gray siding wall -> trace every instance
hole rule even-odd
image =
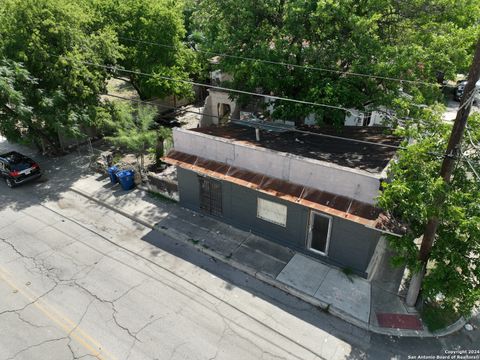
[[[363,276],[372,256],[381,234],[376,231],[350,221],[336,217],[332,217],[331,234],[327,257],[315,253],[307,249],[308,224],[310,217],[310,209],[293,203],[289,202],[228,182],[222,181],[222,199],[223,215],[220,220],[246,231],[250,231],[271,240],[282,244],[304,253],[340,267],[348,267]],[[191,171],[178,168],[178,183],[180,198],[180,205],[199,212],[199,201],[200,197],[198,175]],[[257,201],[259,197],[287,206],[287,227],[268,222],[257,217]]]
[[[368,228],[362,225],[337,217],[333,217],[332,222],[330,244],[328,252],[329,257],[343,266],[347,266],[352,269],[364,272],[367,268],[376,246],[381,236],[380,232]]]
[[[199,198],[200,194],[199,189],[198,175],[196,173],[177,167],[177,173],[179,196],[179,201],[181,206],[194,210],[199,211],[200,209]]]
[[[229,222],[237,227],[250,231],[267,238],[292,247],[299,248],[304,247],[307,228],[308,212],[307,208],[243,187],[231,183],[223,182],[224,216]],[[257,200],[259,197],[277,203],[287,206],[287,223],[286,227],[272,223],[257,217]]]

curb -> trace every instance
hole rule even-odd
[[[76,193],[126,217],[133,221],[137,222],[146,227],[182,242],[195,248],[200,252],[222,262],[255,278],[314,306],[319,308],[323,311],[360,328],[377,334],[390,336],[428,338],[441,337],[449,335],[459,330],[468,322],[462,317],[454,323],[450,325],[446,328],[434,333],[432,333],[427,330],[422,331],[390,328],[383,328],[366,323],[337,308],[333,305],[311,296],[301,291],[279,281],[266,274],[261,272],[218,253],[201,245],[194,244],[187,235],[170,228],[165,229],[150,222],[142,217],[134,215],[110,204],[106,201],[96,197],[77,188],[72,187],[71,190]],[[145,189],[139,188],[145,192]]]
[[[145,219],[143,219],[139,216],[135,216],[119,208],[112,205],[105,201],[95,197],[81,190],[73,187],[69,188],[74,192],[82,196],[103,206],[124,216],[136,222],[140,223],[140,224],[153,230],[156,228],[150,224],[151,223]]]

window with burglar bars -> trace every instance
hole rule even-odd
[[[222,216],[222,191],[221,182],[219,181],[204,177],[199,177],[200,189],[200,209],[212,215],[217,216]]]

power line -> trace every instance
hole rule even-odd
[[[476,88],[474,88],[468,96],[468,97],[462,105],[458,108],[457,112],[461,110],[464,107],[468,106],[472,106],[476,96],[477,92]],[[467,96],[467,94],[464,94],[464,96]]]
[[[407,147],[403,146],[384,144],[376,142],[361,140],[326,134],[292,128],[285,129],[287,128],[272,124],[268,124],[269,128],[275,128],[279,130],[283,130],[328,138],[334,139],[336,140],[353,142],[373,146],[377,146],[395,149],[398,150],[407,150]],[[154,103],[156,102],[141,100],[128,98],[111,94],[104,94],[104,96],[116,98],[137,103],[143,103],[163,108],[169,110],[177,110],[175,115],[181,112],[190,113],[203,116],[204,115],[219,119],[222,117],[197,111],[181,109],[175,107]],[[446,156],[444,153],[436,153],[429,151],[426,154],[440,159]],[[229,118],[233,122],[238,121],[245,122],[244,120],[233,118]],[[469,161],[464,157],[462,157],[457,160],[464,161],[462,160]]]
[[[344,111],[351,114],[353,110],[342,107],[331,105],[300,100],[282,97],[277,96],[246,91],[234,89],[218,86],[201,83],[189,80],[177,79],[170,77],[162,75],[155,74],[155,75],[138,71],[129,70],[113,66],[105,65],[90,62],[80,61],[76,62],[107,69],[113,71],[117,71],[144,76],[152,78],[158,78],[170,81],[183,83],[197,86],[201,87],[210,88],[222,91],[231,92],[247,95],[268,98],[270,99],[284,101],[306,105],[335,109]]]
[[[348,141],[368,145],[379,146],[399,150],[407,150],[407,146],[384,144],[372,141],[361,140],[326,134],[292,128],[287,130],[303,134],[312,135],[343,141]],[[110,94],[103,94],[106,96],[128,101],[156,106],[169,110],[176,110],[175,115],[181,112],[189,113],[204,116],[209,116],[218,119],[222,118],[220,116],[198,111],[188,110],[177,108],[177,107],[158,104],[152,101],[138,100]],[[427,154],[442,159],[446,154],[435,153],[428,150]],[[269,128],[276,128],[280,130],[285,130],[285,128],[274,124],[268,124]],[[230,118],[231,121],[245,121],[240,119]],[[469,161],[464,156],[458,160],[464,161],[462,160]]]
[[[347,141],[369,145],[378,146],[389,148],[397,149],[406,149],[406,147],[399,146],[395,145],[385,144],[369,141],[355,139],[332,135],[320,133],[292,128],[287,130],[300,133],[312,135],[334,139],[336,140]],[[170,110],[179,110],[178,108],[174,107],[167,106],[148,101],[133,99],[128,98],[116,95],[106,94],[104,96],[112,97],[128,101],[139,103],[143,103],[161,107]],[[181,110],[184,112],[191,113],[203,116],[203,115],[208,116],[219,119],[222,117],[211,114],[212,115],[201,112],[189,110]],[[274,124],[267,124],[272,128],[276,128],[280,130],[285,130],[285,128]],[[230,118],[231,121],[243,121],[240,119]]]
[[[466,157],[464,157],[463,160],[465,160],[479,181],[480,181],[480,176],[477,172],[474,167]]]
[[[119,68],[112,66],[98,64],[90,62],[79,61],[77,62],[98,67],[113,71],[120,71],[145,76],[152,78],[157,77],[168,80],[181,82],[199,86],[219,89],[225,91],[237,92],[254,96],[266,97],[281,100],[310,105],[337,109],[345,111],[352,114],[352,110],[346,108],[329,105],[298,100],[250,92],[216,86],[211,86],[207,84],[199,83],[193,81],[173,78],[161,75],[154,75],[146,73]],[[295,128],[289,130],[301,133],[320,136],[340,140],[346,140],[365,144],[405,150],[406,147],[379,143],[347,138],[301,130]],[[199,115],[205,115],[217,118],[221,117],[202,113],[196,113]],[[272,128],[284,129],[273,124],[268,126]],[[445,156],[428,152],[430,155],[443,157]],[[234,121],[243,121],[240,119],[230,119]],[[169,110],[177,110],[173,107],[170,107]],[[124,100],[130,100],[132,99],[124,98]],[[154,103],[149,103],[151,104],[160,106]],[[117,96],[112,96],[115,97],[122,98]],[[395,119],[400,120],[394,116]],[[363,113],[365,112],[357,111]]]
[[[139,103],[142,103],[151,105],[162,108],[168,110],[180,110],[180,108],[176,107],[159,104],[152,101],[148,101],[136,99],[129,98],[111,94],[103,94],[103,96],[117,98],[123,100]],[[182,109],[181,111],[195,114],[200,115],[208,115],[206,114],[201,112],[190,110],[186,110]],[[211,115],[212,117],[216,117],[219,118],[218,116]]]
[[[305,134],[318,136],[343,141],[347,141],[369,145],[378,146],[400,150],[407,150],[407,147],[380,143],[371,141],[361,140],[326,134],[292,128],[286,129],[289,131]],[[181,109],[175,107],[154,103],[156,102],[134,99],[133,99],[111,94],[103,94],[106,96],[128,101],[147,104],[170,110],[176,110],[177,115],[180,112],[190,113],[202,116],[208,116],[219,119],[222,117],[197,111]],[[442,153],[436,153],[428,151],[427,154],[434,157],[441,158],[445,157],[446,155]],[[280,130],[284,130],[287,128],[272,124],[268,124],[269,128],[276,128]],[[458,160],[467,162],[470,167],[473,167],[466,157],[462,156]],[[244,120],[234,118],[230,118],[231,122],[240,121],[244,122]],[[477,176],[475,169],[471,168]]]
[[[217,53],[205,50],[195,49],[196,52],[208,54],[222,57],[255,62],[260,62],[273,65],[278,65],[286,67],[299,68],[301,69],[332,73],[343,75],[377,79],[392,81],[396,81],[402,83],[407,83],[438,87],[440,84],[414,80],[409,80],[383,76],[362,73],[330,69],[313,66],[300,65],[284,62],[267,60],[256,58],[221,53]],[[118,36],[119,39],[162,47],[176,49],[179,47],[172,45],[164,44],[156,42],[145,41],[122,36]]]
[[[119,67],[108,65],[104,65],[90,62],[78,61],[79,63],[99,67],[113,71],[119,71],[132,74],[135,74],[152,78],[159,78],[170,81],[185,83],[202,87],[215,89],[228,92],[233,92],[248,95],[255,96],[296,103],[313,106],[328,108],[344,111],[348,114],[355,116],[354,112],[365,115],[366,111],[363,111],[356,109],[355,110],[333,105],[306,101],[288,98],[265,94],[251,92],[235,89],[201,83],[195,82],[190,80],[178,79],[162,75],[156,74],[155,75],[138,71],[129,70]],[[392,118],[392,117],[399,121],[403,120],[385,112],[386,117]],[[57,55],[51,55],[59,58],[61,57]],[[377,108],[375,111],[379,111]]]
[[[478,144],[476,145],[474,144],[473,139],[470,132],[469,126],[467,124],[466,128],[466,132],[468,136],[469,140],[470,143],[473,148],[477,150],[480,150],[480,148]]]

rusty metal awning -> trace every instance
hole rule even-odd
[[[184,153],[172,149],[168,155],[162,158],[164,162],[214,178],[226,181],[258,191],[334,216],[346,219],[380,231],[402,236],[404,232],[403,227],[373,205],[361,202],[354,199],[275,178],[223,163]]]

